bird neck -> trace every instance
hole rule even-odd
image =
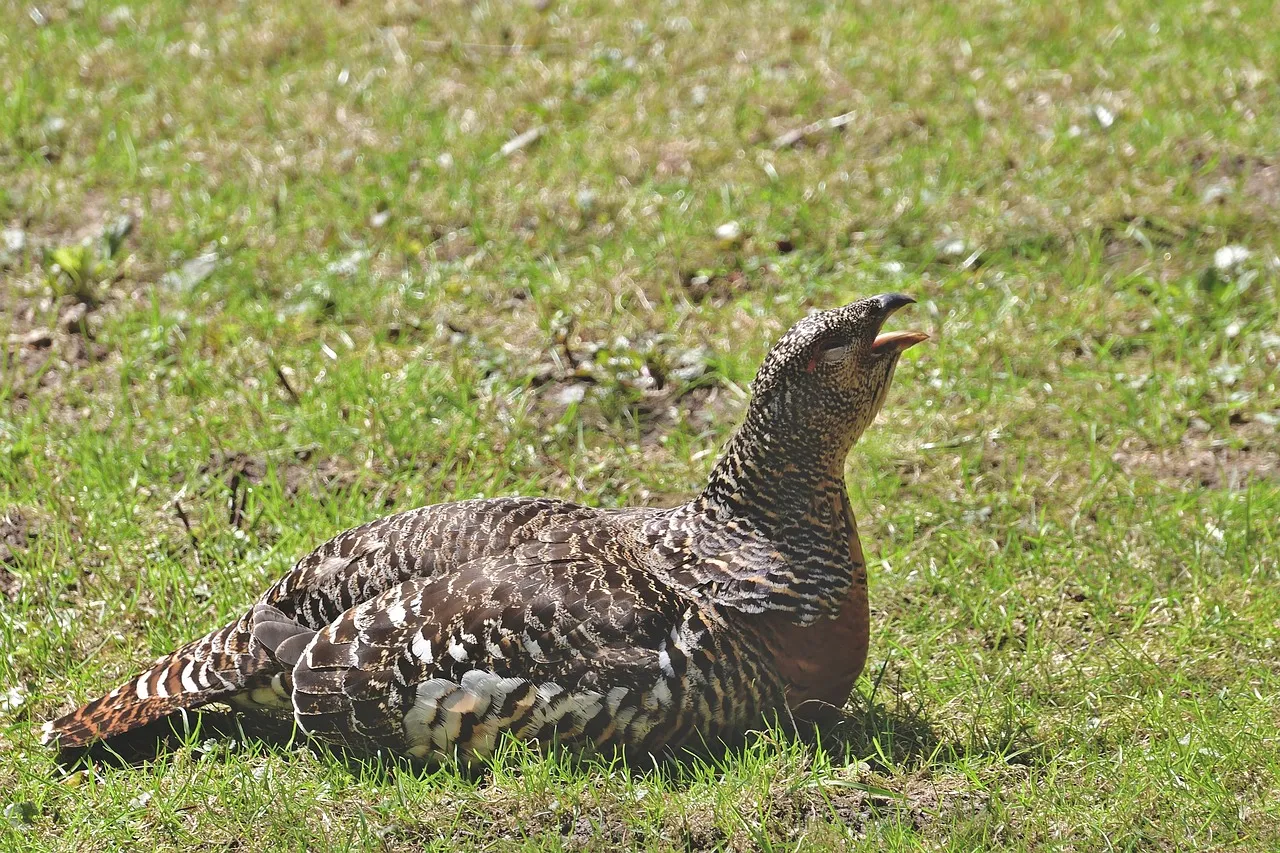
[[[748,412],[746,419],[727,444],[712,471],[699,498],[709,512],[721,518],[736,518],[750,523],[753,528],[767,534],[784,530],[811,517],[815,504],[826,504],[833,494],[846,495],[844,468],[851,442],[785,434],[768,429],[767,418],[753,407]]]
[[[843,474],[845,448],[812,442],[812,451],[780,442],[750,415],[728,444],[703,491],[687,504],[653,515],[646,524],[645,535],[670,566],[669,581],[719,606],[748,614],[773,613],[801,625],[838,614],[862,562],[852,549],[856,533]]]

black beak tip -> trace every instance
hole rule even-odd
[[[908,295],[900,293],[885,293],[872,298],[879,302],[882,311],[887,314],[893,312],[910,304],[913,304],[917,301],[912,297]]]

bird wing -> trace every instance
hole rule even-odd
[[[411,578],[445,575],[477,559],[508,553],[549,528],[580,523],[600,515],[605,511],[554,500],[529,498],[500,498],[465,501],[427,506],[372,521],[339,534],[300,560],[293,569],[260,597],[258,603],[273,606],[306,627],[320,629],[351,608]]]
[[[294,665],[292,695],[296,718],[307,731],[325,738],[355,744],[373,743],[409,755],[488,754],[504,730],[522,739],[546,739],[554,733],[564,741],[641,743],[672,706],[706,626],[688,604],[644,570],[645,553],[614,525],[599,523],[559,526],[506,554],[473,560],[447,574],[413,578],[349,609],[315,635]]]
[[[186,645],[106,695],[47,724],[44,738],[68,748],[117,735],[177,710],[229,699],[244,707],[271,709],[289,707],[287,679],[304,643],[345,612],[414,577],[446,576],[474,560],[511,553],[523,544],[560,527],[583,524],[608,512],[547,499],[506,498],[460,502],[424,507],[374,521],[339,534],[299,561],[292,570],[271,588],[240,619]]]

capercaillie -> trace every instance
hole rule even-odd
[[[881,408],[901,352],[928,337],[915,331],[880,332],[887,317],[914,300],[887,293],[805,317],[770,350],[754,381],[745,420],[727,444],[700,494],[674,508],[597,509],[544,498],[498,498],[432,505],[376,520],[339,534],[305,557],[234,622],[169,654],[136,678],[44,726],[44,742],[66,748],[111,738],[180,710],[224,701],[244,711],[291,716],[308,735],[358,749],[421,758],[483,758],[502,736],[645,753],[735,738],[772,715],[817,718],[844,703],[865,661],[868,637],[866,569],[844,481],[845,457]]]

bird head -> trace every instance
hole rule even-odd
[[[916,300],[903,294],[889,293],[863,299],[835,309],[815,313],[797,322],[771,349],[754,379],[752,405],[766,427],[776,440],[819,444],[841,458],[874,420],[884,401],[899,357],[908,348],[929,338],[920,331],[881,331],[888,317]]]

